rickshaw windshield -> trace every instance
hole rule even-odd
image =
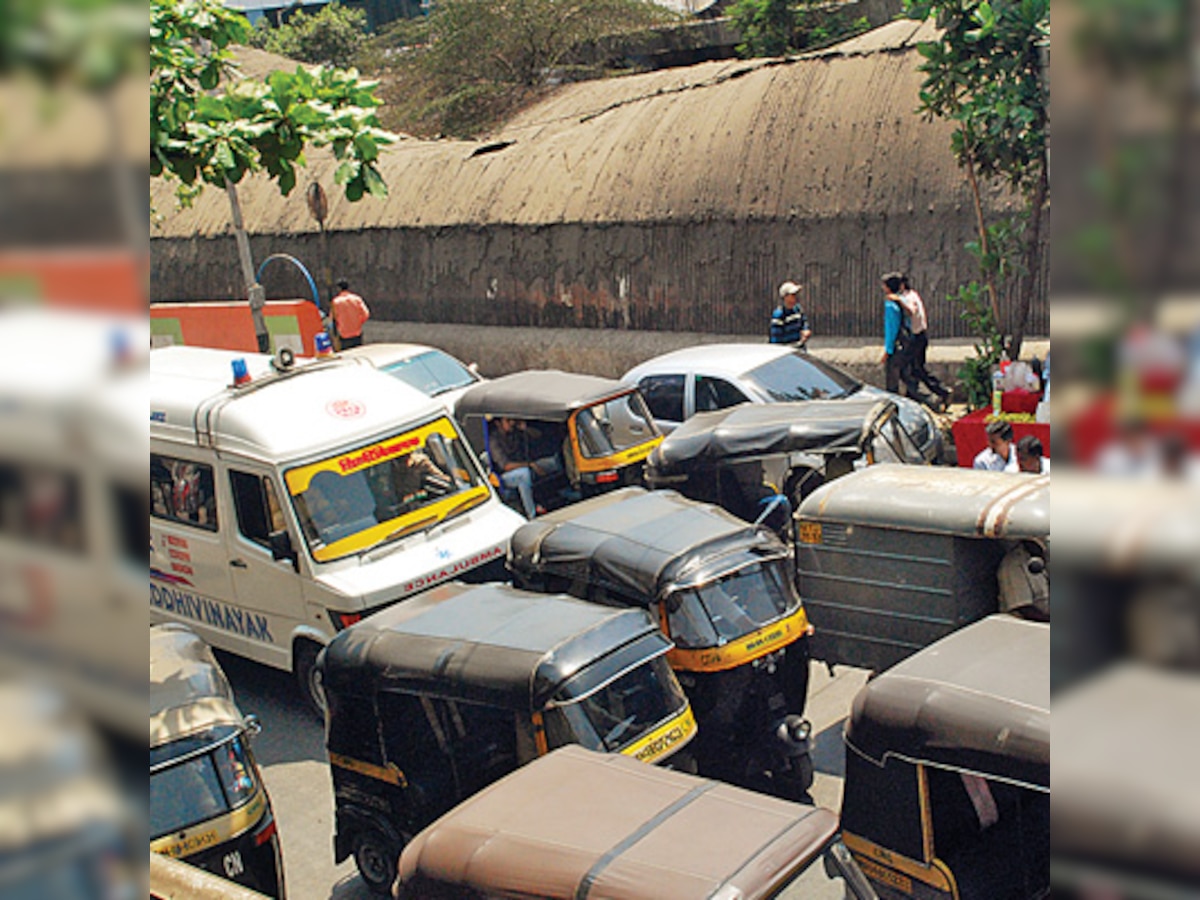
[[[658,725],[682,711],[687,701],[664,656],[658,656],[589,692],[580,698],[557,703],[548,710],[545,716],[548,743],[551,748],[577,742],[593,750],[616,751],[638,740]]]
[[[314,560],[324,562],[359,553],[424,529],[462,513],[486,499],[491,493],[453,423],[445,416],[429,424],[286,472],[286,480],[295,510]]]
[[[799,600],[791,586],[783,559],[749,564],[713,582],[694,588],[677,591],[666,599],[671,637],[680,648],[693,649],[719,646],[742,637],[798,609]]]
[[[239,807],[252,798],[259,788],[253,765],[248,757],[241,737],[236,735],[197,755],[191,755],[195,740],[179,741],[154,750],[151,754],[151,768],[175,755],[182,759],[178,764],[169,764],[150,775],[149,790],[150,827],[152,840],[214,818]]]
[[[634,391],[581,410],[576,417],[576,426],[583,455],[589,458],[602,458],[640,445],[656,437],[658,433],[646,404],[638,392]]]

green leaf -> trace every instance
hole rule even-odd
[[[374,162],[378,157],[378,148],[372,136],[366,133],[361,133],[355,137],[354,142],[358,157],[365,162]]]
[[[364,182],[361,175],[354,178],[347,183],[345,187],[345,195],[350,202],[358,202],[364,196]]]
[[[344,185],[350,182],[358,173],[359,165],[352,161],[346,161],[339,166],[335,173],[334,182],[338,185]]]
[[[371,165],[364,165],[362,170],[365,181],[366,190],[374,197],[382,199],[388,196],[388,190],[386,184],[377,169]]]

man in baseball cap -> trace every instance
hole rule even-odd
[[[806,349],[806,344],[811,332],[807,316],[798,303],[804,286],[791,281],[785,281],[779,288],[781,304],[773,311],[770,326],[770,342],[797,345],[799,349]]]

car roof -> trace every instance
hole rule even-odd
[[[573,412],[630,390],[629,386],[621,382],[595,376],[551,370],[529,370],[515,373],[475,385],[462,395],[456,406],[456,414],[460,419],[470,416],[487,415],[555,421],[566,421]]]
[[[797,514],[800,519],[970,537],[1047,539],[1050,532],[1050,476],[956,468],[882,464],[855,471],[822,485],[804,500]]]
[[[623,376],[623,381],[636,381],[648,375],[660,373],[673,373],[694,370],[736,377],[765,363],[794,352],[795,348],[789,345],[761,343],[713,343],[684,348],[655,357],[636,366]]]
[[[727,572],[730,556],[760,555],[763,560],[786,555],[788,549],[769,530],[748,524],[719,507],[691,500],[673,491],[648,491],[639,487],[628,487],[576,504],[526,523],[512,535],[510,563],[514,571],[547,572],[568,577],[581,577],[610,586],[649,605],[662,592],[677,584],[694,585],[717,572]]]
[[[370,343],[341,351],[341,355],[353,358],[365,359],[377,366],[384,366],[398,361],[410,359],[419,355],[430,352],[437,352],[446,355],[444,351],[427,345],[408,343]]]
[[[1050,753],[1050,625],[1026,621],[1010,615],[994,615],[961,629],[927,647],[867,683],[854,700],[844,739],[855,751],[881,764],[891,755],[1008,779],[1049,791]]]
[[[292,460],[366,440],[446,414],[441,403],[371,366],[339,358],[296,361],[294,368],[280,375],[271,370],[271,356],[205,348],[178,346],[151,351],[151,436],[194,446],[210,437],[214,447],[272,461]],[[230,387],[232,361],[241,358],[245,360],[252,381],[243,387]],[[198,438],[197,425],[205,426],[210,434]]]
[[[359,693],[372,687],[423,690],[519,708],[538,708],[562,683],[594,661],[648,635],[669,646],[645,611],[601,606],[558,594],[538,594],[499,583],[472,585],[455,582],[438,587],[374,614],[340,633],[322,654],[322,672],[328,690]]]
[[[621,900],[687,900],[714,897],[760,898],[774,896],[780,884],[820,855],[838,829],[837,817],[828,809],[789,802],[722,783],[648,765],[618,754],[601,754],[570,744],[530,763],[473,796],[418,834],[404,850],[399,866],[400,882],[423,888],[422,880],[446,882],[509,895],[570,898],[588,894]]]

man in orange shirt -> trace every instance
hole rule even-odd
[[[331,305],[333,324],[340,343],[340,350],[362,345],[362,332],[363,326],[370,316],[369,310],[362,297],[349,291],[349,281],[343,279],[338,282],[339,293],[332,298]]]

